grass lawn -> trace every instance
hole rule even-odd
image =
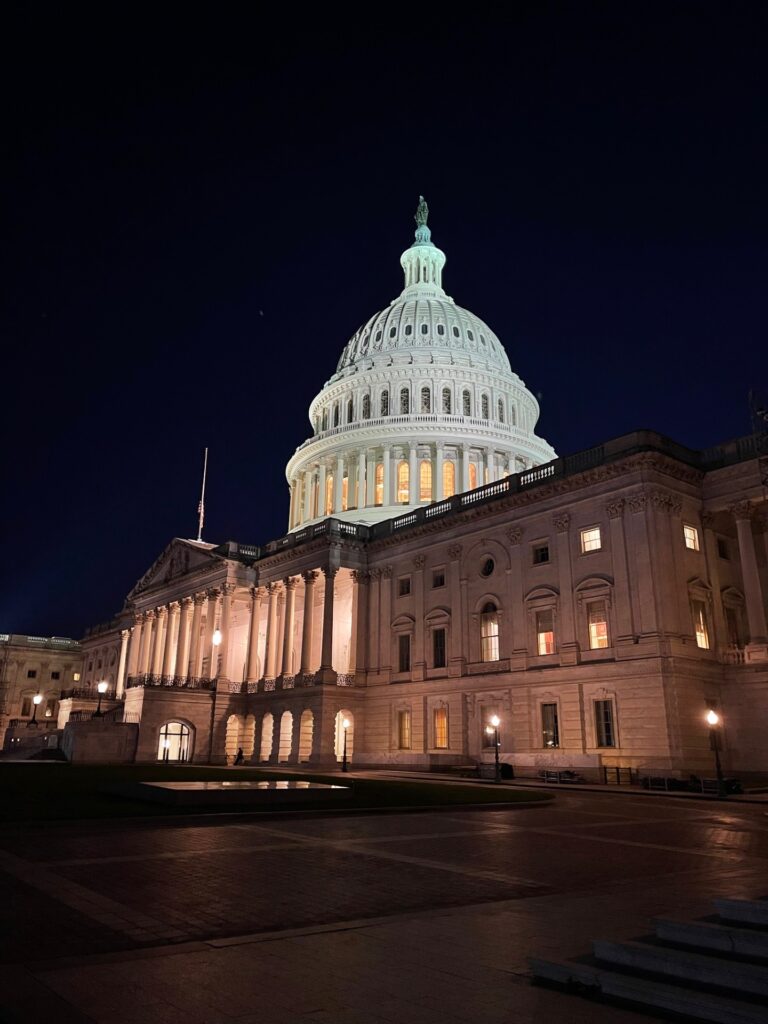
[[[102,791],[104,787],[116,783],[151,781],[263,780],[287,777],[322,782],[342,782],[340,774],[290,773],[252,768],[234,770],[204,766],[116,766],[74,765],[58,762],[0,763],[0,821],[56,820],[142,816],[166,816],[176,814],[212,813],[211,809],[174,808],[120,797]],[[552,798],[550,794],[527,790],[518,790],[502,785],[497,788],[467,784],[443,785],[425,780],[404,781],[383,779],[353,779],[354,797],[342,809],[502,803],[526,805],[547,802]],[[339,804],[323,804],[313,800],[312,808],[332,807],[339,811]],[[301,810],[300,805],[292,804],[290,810]]]

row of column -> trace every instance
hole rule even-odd
[[[267,599],[267,622],[264,667],[264,678],[273,679],[279,675],[290,676],[297,674],[293,659],[293,641],[295,626],[296,592],[299,577],[287,577],[281,582],[267,583],[263,588],[254,588],[251,614],[247,676],[248,681],[256,681],[258,672],[258,649],[259,617],[263,594]],[[334,585],[338,567],[326,567],[321,570],[324,576],[324,595],[320,673],[327,677],[333,673]],[[298,674],[305,675],[310,674],[313,643],[315,588],[319,575],[318,571],[306,571],[301,574],[304,590],[304,608]],[[278,599],[282,589],[285,597],[280,615]],[[282,658],[277,661],[282,647]]]

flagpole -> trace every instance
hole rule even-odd
[[[204,453],[204,462],[202,482],[201,496],[198,508],[198,512],[199,518],[197,542],[202,541],[202,533],[204,521],[205,509],[204,505],[208,454],[208,449],[206,446]]]

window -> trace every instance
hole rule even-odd
[[[455,466],[453,462],[447,460],[443,462],[443,498],[451,498],[455,493]]]
[[[738,648],[742,648],[742,633],[739,613],[737,608],[726,605],[724,608],[727,636],[729,645]]]
[[[322,414],[322,430],[324,431],[328,429],[328,411],[324,410]]]
[[[613,716],[613,703],[611,699],[599,700],[594,701],[595,713],[596,745],[599,747],[615,747],[615,734]]]
[[[390,328],[389,335],[390,339],[395,337],[397,332],[397,328],[393,326],[393,327]]]
[[[92,661],[88,663],[88,670],[89,672],[92,671],[93,667],[93,663]]]
[[[555,653],[554,631],[554,614],[552,609],[548,609],[536,612],[537,654],[541,656],[546,655],[550,655]]]
[[[60,678],[60,672],[58,671],[52,671],[51,674],[51,679],[54,680],[59,680]]]
[[[326,478],[325,510],[324,515],[330,515],[333,511],[333,489],[334,479],[333,474],[328,474]]]
[[[494,560],[491,558],[486,558],[483,563],[480,571],[482,576],[486,578],[491,576],[494,572],[495,566]]]
[[[400,392],[400,414],[408,414],[410,405],[409,400],[409,392],[407,388],[403,388]]]
[[[448,749],[448,713],[447,708],[442,707],[433,709],[433,719],[434,747],[437,749]]]
[[[27,678],[30,679],[35,679],[37,676],[37,670],[31,669],[27,671]],[[88,668],[91,668],[90,664]]]
[[[433,664],[435,668],[444,668],[446,665],[446,630],[443,628],[433,629],[432,635],[433,641]]]
[[[474,490],[477,486],[477,469],[475,463],[470,463],[469,468],[469,488]]]
[[[442,388],[442,412],[445,414],[451,414],[452,408],[451,392],[449,388]]]
[[[388,389],[382,392],[380,400],[380,416],[389,416],[389,394]]]
[[[686,548],[696,551],[700,550],[698,530],[694,527],[689,525],[683,525],[684,536],[684,540]]]
[[[352,398],[350,398],[347,403],[347,421],[348,423],[353,421],[353,413],[354,407]]]
[[[335,404],[333,411],[333,424],[334,428],[339,426],[340,419],[340,415],[339,404]]]
[[[79,682],[81,677],[80,673],[79,672],[75,672],[74,674],[73,672],[73,681],[75,682]]]
[[[460,337],[460,332],[458,327],[454,325],[452,329],[453,336],[457,338]]]
[[[421,327],[421,331],[422,335],[426,335],[428,332],[428,327],[427,323],[422,323]]]
[[[375,504],[379,506],[383,505],[384,491],[384,472],[383,463],[377,463],[375,471]]]
[[[444,569],[433,570],[432,579],[432,588],[434,589],[442,587],[445,585],[445,573]]]
[[[403,577],[398,580],[398,596],[406,596],[411,594],[411,579],[409,575],[408,577]]]
[[[378,330],[375,336],[375,342],[377,343],[381,341],[382,335],[382,331]]]
[[[549,563],[550,559],[549,547],[548,544],[541,544],[533,547],[533,564],[536,565],[545,564]]]
[[[443,336],[445,332],[445,329],[443,324],[438,324],[437,327],[437,331],[438,335]]]
[[[158,760],[167,761],[187,761],[190,753],[190,728],[181,722],[168,722],[161,728],[158,752]]]
[[[397,717],[398,749],[411,749],[411,710],[399,710]]]
[[[398,671],[402,673],[409,672],[411,668],[411,635],[407,634],[400,634],[398,638]]]
[[[729,549],[727,539],[718,536],[717,541],[718,556],[722,559],[727,560],[729,559]]]
[[[481,414],[483,419],[489,419],[489,400],[487,394],[483,394],[481,397]]]
[[[481,657],[483,662],[499,661],[499,631],[498,612],[495,605],[489,601],[483,608],[481,616]]]
[[[346,511],[348,508],[349,484],[349,480],[348,476],[344,476],[342,480],[342,511]]]
[[[541,705],[542,723],[542,743],[545,748],[555,748],[559,747],[559,738],[558,709],[556,703],[546,703]]]
[[[603,649],[609,647],[607,612],[606,602],[601,600],[593,602],[588,605],[588,617],[589,643],[590,649]]]
[[[421,412],[426,413],[431,413],[431,395],[429,387],[422,387],[421,392]]]
[[[367,394],[363,396],[362,403],[362,418],[368,420],[370,417],[371,410],[370,395]]]
[[[405,335],[409,336],[412,332],[412,325],[410,324],[406,324],[404,330]]]
[[[471,416],[471,396],[469,390],[464,390],[462,396],[462,407],[463,415],[467,416]]]
[[[398,463],[397,472],[397,501],[407,503],[409,499],[409,466],[407,461],[402,461]]]
[[[694,599],[691,602],[692,613],[697,646],[703,649],[709,649],[710,645],[706,603],[702,600]]]
[[[501,398],[498,401],[498,418],[499,422],[504,423],[505,421],[504,408],[504,404]]]
[[[432,499],[432,468],[430,460],[424,460],[420,462],[419,475],[419,500],[423,502],[430,502]]]
[[[474,341],[474,336],[472,331],[468,329],[467,334],[467,336],[470,341]]]
[[[602,546],[601,541],[601,532],[599,527],[594,527],[581,530],[581,551],[584,553],[600,550]]]
[[[30,716],[32,711],[32,703],[31,698],[27,696],[22,698],[21,711],[21,716],[26,717]]]

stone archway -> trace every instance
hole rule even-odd
[[[304,762],[309,761],[311,756],[314,727],[314,716],[312,710],[306,709],[301,713],[300,724],[299,747],[299,761]]]
[[[262,721],[259,761],[268,761],[272,753],[274,726],[274,719],[272,713],[268,712],[264,715]]]
[[[293,714],[289,711],[284,711],[280,719],[280,727],[278,751],[278,756],[277,761],[283,763],[289,761],[291,752],[293,724]]]

